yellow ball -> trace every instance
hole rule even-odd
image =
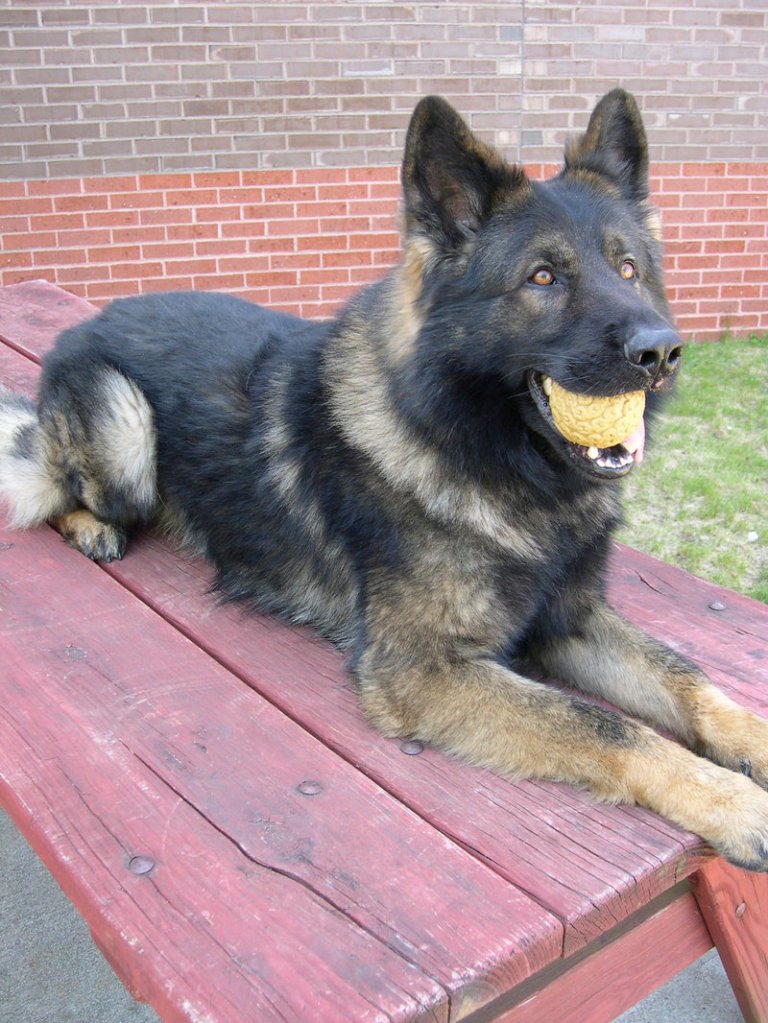
[[[629,438],[640,425],[643,417],[645,405],[645,394],[642,390],[609,397],[604,397],[574,393],[566,390],[552,380],[549,398],[551,411],[556,427],[564,437],[573,443],[588,447],[609,448]]]

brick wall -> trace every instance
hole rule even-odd
[[[382,0],[339,0],[274,3],[66,0],[32,3],[0,0],[0,282],[44,276],[97,302],[153,287],[219,287],[309,315],[323,315],[396,258],[397,165],[410,109],[418,95],[439,91],[459,108],[482,137],[538,173],[552,173],[566,135],[582,128],[596,97],[619,83],[632,90],[640,101],[652,143],[655,194],[663,213],[671,295],[682,330],[703,337],[768,329],[768,98],[765,81],[768,8],[763,0],[622,0],[595,0],[588,4],[528,0],[396,4]]]

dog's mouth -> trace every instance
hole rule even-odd
[[[645,426],[642,417],[631,426],[628,436],[619,442],[607,447],[601,447],[596,444],[580,444],[566,438],[555,423],[550,401],[553,383],[550,377],[540,372],[530,372],[528,376],[528,387],[537,409],[547,429],[546,436],[553,447],[568,458],[579,469],[594,477],[605,479],[614,479],[627,475],[634,466],[642,462],[645,444]]]

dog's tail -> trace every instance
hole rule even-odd
[[[7,508],[11,525],[19,529],[37,525],[68,510],[71,505],[71,497],[52,468],[47,439],[41,429],[35,404],[27,398],[15,393],[0,385],[0,499]]]

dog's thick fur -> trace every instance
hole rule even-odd
[[[646,390],[648,420],[675,377],[680,351],[663,292],[658,222],[647,200],[647,146],[638,109],[632,97],[617,89],[598,103],[585,134],[567,146],[563,172],[546,183],[533,182],[478,140],[446,102],[428,97],[413,112],[404,157],[405,238],[403,260],[389,275],[360,294],[331,324],[308,323],[217,294],[165,294],[117,301],[92,321],[65,332],[46,361],[37,406],[6,391],[0,403],[0,488],[18,525],[54,520],[68,541],[94,559],[121,557],[129,532],[158,518],[203,550],[216,566],[220,588],[233,597],[314,625],[351,651],[353,672],[369,718],[387,734],[416,737],[512,775],[560,779],[586,786],[603,799],[642,803],[701,835],[737,865],[768,870],[768,724],[730,702],[691,664],[635,629],[605,605],[603,575],[612,530],[620,518],[618,480],[638,459],[622,447],[599,454],[569,443],[553,427],[543,384],[549,376],[571,391],[604,395]],[[628,718],[529,677],[552,676],[626,710]],[[676,734],[680,743],[659,736],[654,726]]]

